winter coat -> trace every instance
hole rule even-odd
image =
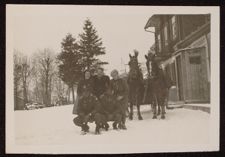
[[[109,87],[110,81],[109,77],[105,75],[103,75],[103,76],[99,78],[98,76],[94,76],[93,79],[93,94],[97,97],[99,98],[102,94],[106,92]]]
[[[87,90],[91,92],[92,94],[93,92],[93,79],[91,78],[89,79],[85,79],[81,80],[78,84],[77,91],[77,95],[80,96],[82,95],[84,90],[89,89]]]
[[[88,95],[90,96],[84,97],[80,97],[80,99],[78,101],[77,112],[79,116],[87,115],[90,114],[94,114],[98,112],[100,108],[100,105],[98,99],[92,94]]]
[[[112,79],[110,82],[110,88],[113,94],[117,99],[118,96],[122,96],[123,98],[122,97],[123,101],[128,95],[128,86],[126,82],[122,78],[118,78],[117,80]]]
[[[77,96],[75,100],[75,103],[74,104],[72,113],[74,114],[78,114],[77,113],[78,102],[80,98],[83,94],[84,90],[88,89],[87,90],[91,92],[89,93],[93,93],[93,79],[91,78],[89,79],[85,79],[81,80],[78,84],[77,91]]]
[[[100,112],[103,114],[109,115],[110,114],[114,114],[121,113],[121,107],[117,101],[115,97],[116,96],[110,95],[112,94],[104,93],[106,94],[102,94],[104,95],[100,98],[101,106]]]

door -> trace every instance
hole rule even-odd
[[[192,49],[194,50],[189,50],[187,54],[186,52],[187,58],[186,62],[187,76],[187,82],[188,94],[189,95],[188,99],[192,101],[201,101],[205,102],[206,101],[208,102],[210,98],[210,87],[207,70],[206,51],[205,47],[201,47],[203,48]]]

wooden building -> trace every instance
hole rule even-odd
[[[157,14],[150,17],[145,27],[146,32],[151,27],[155,28],[154,34],[155,36],[155,48],[156,54],[160,59],[167,72],[173,81],[176,86],[177,90],[177,96],[178,100],[187,103],[206,103],[210,102],[210,15],[163,15]]]

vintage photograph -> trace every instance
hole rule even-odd
[[[6,153],[32,153],[95,154],[173,152],[218,151],[219,147],[219,7],[137,6],[111,6],[71,5],[6,5],[6,12]]]

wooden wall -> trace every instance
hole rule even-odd
[[[176,69],[177,73],[177,77],[178,83],[177,83],[179,94],[180,101],[191,102],[209,102],[210,100],[210,85],[208,82],[207,66],[206,53],[206,49],[207,48],[204,47],[200,48],[182,51],[176,58],[177,67]]]

